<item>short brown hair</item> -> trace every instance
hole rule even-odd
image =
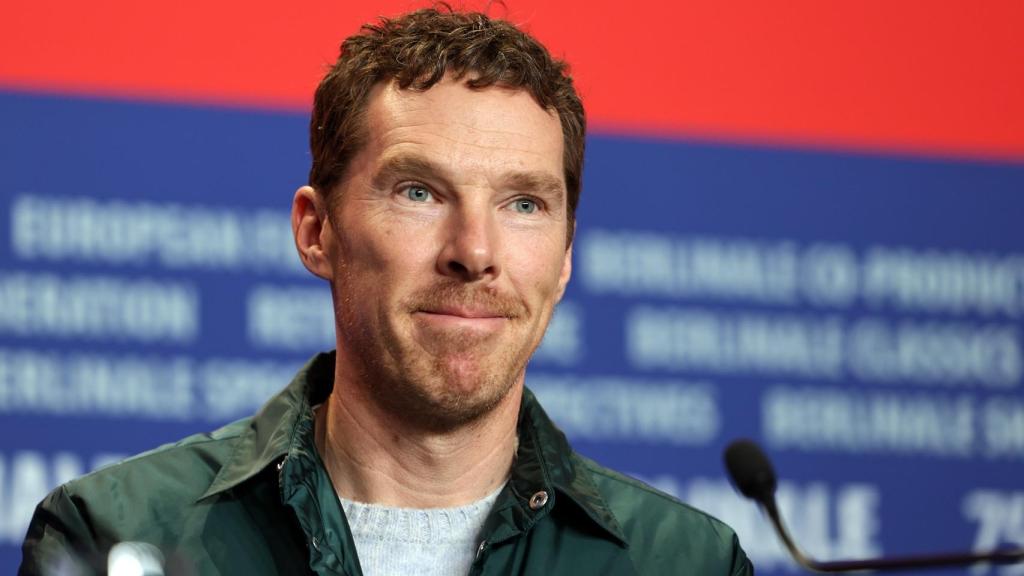
[[[457,79],[466,78],[466,86],[476,89],[496,85],[526,89],[543,108],[556,111],[560,119],[564,141],[564,176],[567,188],[568,242],[572,239],[581,185],[585,142],[585,118],[582,104],[575,90],[565,62],[553,59],[545,47],[509,22],[491,18],[482,13],[460,13],[442,5],[442,9],[423,9],[393,19],[381,18],[378,24],[365,24],[359,33],[343,41],[339,58],[317,87],[310,127],[311,166],[309,184],[329,200],[332,189],[344,178],[349,162],[366,142],[364,116],[370,91],[380,82],[393,79],[401,89],[427,90],[450,72]]]

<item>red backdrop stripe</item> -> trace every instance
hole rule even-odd
[[[523,24],[572,64],[595,129],[634,134],[699,137],[1024,159],[1024,1],[938,2],[931,0],[863,0],[837,3],[819,0],[631,3],[584,1],[509,0],[489,10]],[[7,3],[0,19],[0,87],[150,99],[296,109],[307,108],[315,82],[336,53],[338,41],[378,15],[397,13],[425,2],[301,2],[180,0],[174,3],[103,0],[88,2],[20,1]]]

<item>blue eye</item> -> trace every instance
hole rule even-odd
[[[538,207],[536,201],[526,198],[521,198],[514,201],[514,207],[517,212],[528,214],[535,213]]]
[[[405,193],[407,198],[415,202],[426,202],[431,198],[431,194],[425,187],[418,185],[411,185],[405,188]]]

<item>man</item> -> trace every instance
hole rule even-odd
[[[309,184],[295,193],[291,220],[300,259],[311,272],[331,283],[338,351],[315,357],[285,390],[251,418],[137,457],[60,487],[40,505],[25,541],[23,573],[44,573],[51,566],[104,566],[132,552],[177,574],[658,574],[731,575],[753,573],[731,529],[661,493],[575,454],[524,385],[525,369],[570,278],[575,209],[580,192],[584,131],[583,108],[563,67],[535,41],[508,24],[480,15],[423,10],[367,28],[343,44],[341,57],[317,89],[311,128],[312,167]]]

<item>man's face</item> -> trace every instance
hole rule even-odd
[[[391,83],[379,85],[370,97],[366,114],[367,145],[355,156],[329,210],[322,234],[334,299],[340,360],[378,405],[395,414],[441,430],[469,422],[490,411],[521,382],[528,359],[540,341],[570,275],[562,133],[557,115],[541,108],[527,92],[496,87],[473,91],[449,77],[424,92],[401,90]]]

